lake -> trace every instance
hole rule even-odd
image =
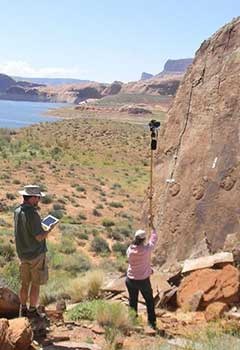
[[[34,124],[41,122],[47,122],[45,121],[52,122],[60,119],[53,117],[43,115],[49,109],[57,108],[59,107],[66,106],[66,104],[56,103],[31,102],[21,101],[16,101],[0,100],[0,128],[16,128],[25,127],[29,125]]]

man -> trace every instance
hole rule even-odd
[[[45,194],[41,192],[40,187],[36,185],[26,185],[23,190],[18,192],[23,196],[23,203],[18,207],[16,209],[14,213],[15,235],[15,240],[17,253],[20,260],[20,270],[21,286],[19,295],[20,299],[20,316],[25,316],[34,317],[39,316],[36,306],[37,307],[41,285],[46,283],[48,279],[48,269],[46,261],[46,254],[47,248],[46,243],[46,239],[51,229],[48,231],[44,231],[41,224],[41,219],[37,211],[38,205],[41,197],[45,196]],[[30,300],[30,304],[29,311],[27,308],[28,296]]]
[[[146,303],[148,318],[148,322],[150,326],[154,329],[156,329],[156,319],[155,310],[152,287],[151,288],[150,275],[152,274],[151,261],[151,255],[152,251],[156,245],[157,239],[157,234],[152,224],[151,223],[152,231],[151,236],[147,244],[145,244],[146,238],[146,232],[143,230],[137,230],[134,236],[134,240],[127,250],[127,255],[129,264],[127,272],[126,283],[129,295],[129,306],[133,308],[137,314],[138,296],[140,291]]]

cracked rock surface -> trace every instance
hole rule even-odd
[[[206,236],[211,245],[213,252],[222,249],[227,235],[239,231],[240,203],[240,181],[239,177],[240,163],[240,149],[239,145],[240,123],[240,16],[215,33],[212,37],[204,41],[196,53],[193,63],[189,68],[182,82],[172,107],[168,114],[167,122],[160,132],[154,172],[154,187],[153,206],[156,224],[160,236],[156,253],[156,259],[163,261],[168,265],[177,260],[182,260],[190,256],[198,247],[200,241]],[[148,205],[146,202],[145,213],[146,218]]]

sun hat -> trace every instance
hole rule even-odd
[[[146,232],[144,230],[140,229],[136,231],[135,234],[135,238],[139,238],[142,239],[146,238]]]
[[[41,192],[40,187],[41,186],[35,185],[26,185],[23,190],[19,191],[18,192],[22,195],[31,196],[35,196],[44,197],[45,195],[45,193]]]

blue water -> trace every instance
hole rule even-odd
[[[14,101],[0,100],[0,128],[16,128],[25,127],[29,125],[47,121],[52,122],[60,119],[57,118],[43,115],[48,109],[58,108],[66,105],[67,104],[53,103],[34,102],[18,101]]]

